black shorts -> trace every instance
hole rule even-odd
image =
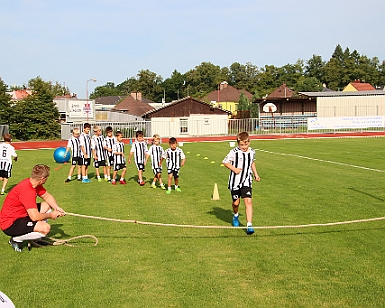
[[[91,159],[89,158],[81,158],[79,161],[79,165],[83,166],[83,165],[88,167],[90,165]]]
[[[168,174],[172,174],[174,178],[175,179],[179,178],[179,169],[175,170],[168,169]]]
[[[237,190],[231,191],[232,199],[234,201],[235,201],[240,198],[251,198],[252,196],[252,189],[253,188],[244,186]]]
[[[155,175],[163,173],[162,172],[162,167],[160,167],[152,169],[154,174]]]
[[[97,168],[101,167],[106,166],[106,162],[103,160],[101,161],[94,161],[94,167]]]
[[[114,171],[118,171],[123,169],[126,168],[126,164],[115,164],[114,167]]]
[[[113,166],[114,164],[114,156],[109,156],[108,159],[108,166]]]
[[[81,158],[79,157],[72,157],[71,162],[72,165],[81,165],[80,162],[81,162]]]
[[[12,225],[8,228],[2,231],[7,235],[10,236],[19,236],[33,232],[35,226],[37,222],[38,221],[32,221],[29,216],[25,217],[16,219]],[[41,203],[37,203],[37,207],[40,212]]]
[[[4,170],[0,170],[0,178],[5,178],[7,179],[11,177],[11,170],[8,171]]]
[[[136,164],[137,166],[138,171],[145,171],[145,168],[144,163],[138,163]]]

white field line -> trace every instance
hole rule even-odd
[[[333,164],[337,165],[350,167],[355,168],[371,171],[382,173],[385,173],[385,170],[382,170],[370,168],[362,166],[355,165],[338,162],[331,161],[308,157],[300,155],[293,154],[281,153],[263,150],[261,149],[255,149],[258,151],[267,153],[272,154],[284,156],[289,156],[296,157],[309,160],[322,162],[325,163]]]

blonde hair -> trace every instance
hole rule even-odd
[[[76,127],[77,128],[73,128],[72,133],[73,135],[77,134],[75,135],[80,135],[80,129]]]
[[[242,141],[250,141],[249,134],[246,132],[241,132],[237,134],[237,143],[241,142]]]
[[[97,132],[101,130],[101,127],[99,126],[94,126],[93,129],[94,132]]]
[[[50,167],[49,167],[46,165],[42,164],[38,164],[33,167],[31,175],[31,178],[35,180],[40,180],[40,179],[49,177],[50,173]]]
[[[158,134],[154,134],[152,139],[155,140],[157,139],[160,140],[160,135]]]

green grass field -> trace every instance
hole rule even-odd
[[[75,247],[57,246],[14,252],[8,244],[8,237],[1,233],[0,238],[1,279],[0,290],[9,296],[17,307],[385,307],[385,220],[326,227],[279,229],[257,229],[254,235],[248,237],[243,229],[207,229],[149,226],[68,216],[49,222],[52,226],[51,238],[67,239],[78,235],[92,234],[98,238],[99,244],[94,247],[92,239],[81,239],[73,242]],[[254,226],[271,226],[337,222],[385,216],[385,138],[351,138],[345,139],[277,140],[252,141],[252,147],[257,149],[257,168],[262,181],[253,185]],[[180,179],[181,193],[173,192],[168,196],[160,189],[152,189],[147,183],[143,188],[136,184],[136,168],[134,164],[128,165],[127,185],[112,186],[106,182],[85,184],[75,181],[64,184],[70,165],[57,165],[52,158],[53,150],[19,151],[19,159],[14,166],[8,189],[29,175],[34,164],[43,163],[51,165],[51,175],[46,186],[66,212],[119,219],[204,226],[229,226],[232,218],[231,201],[227,186],[228,170],[219,164],[230,149],[229,142],[185,143],[183,149],[187,157],[185,167],[181,168]],[[210,200],[216,182],[221,200]],[[240,205],[240,223],[245,224],[244,205]],[[144,174],[148,181],[152,178],[152,171],[148,169]],[[90,177],[94,177],[94,169],[90,168]],[[166,171],[162,176],[166,183]]]

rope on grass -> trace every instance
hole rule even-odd
[[[54,238],[46,237],[37,241],[30,240],[30,244],[35,247],[55,246],[63,245],[71,247],[74,247],[74,245],[68,243],[68,242],[83,238],[91,238],[95,240],[94,246],[98,245],[98,240],[95,236],[91,235],[80,235],[82,236],[77,236],[67,239],[56,239]]]
[[[77,217],[108,221],[127,223],[133,223],[137,224],[167,227],[193,228],[208,229],[247,229],[247,227],[220,226],[207,226],[193,225],[173,224],[169,224],[153,222],[149,222],[134,220],[130,220],[109,218],[94,216],[85,215],[66,212],[66,215]],[[385,217],[376,217],[378,218],[373,218],[354,220],[337,222],[321,223],[312,224],[292,225],[270,226],[253,226],[254,229],[283,229],[296,228],[319,227],[325,227],[330,226],[350,224],[368,222],[374,221],[385,220]]]

